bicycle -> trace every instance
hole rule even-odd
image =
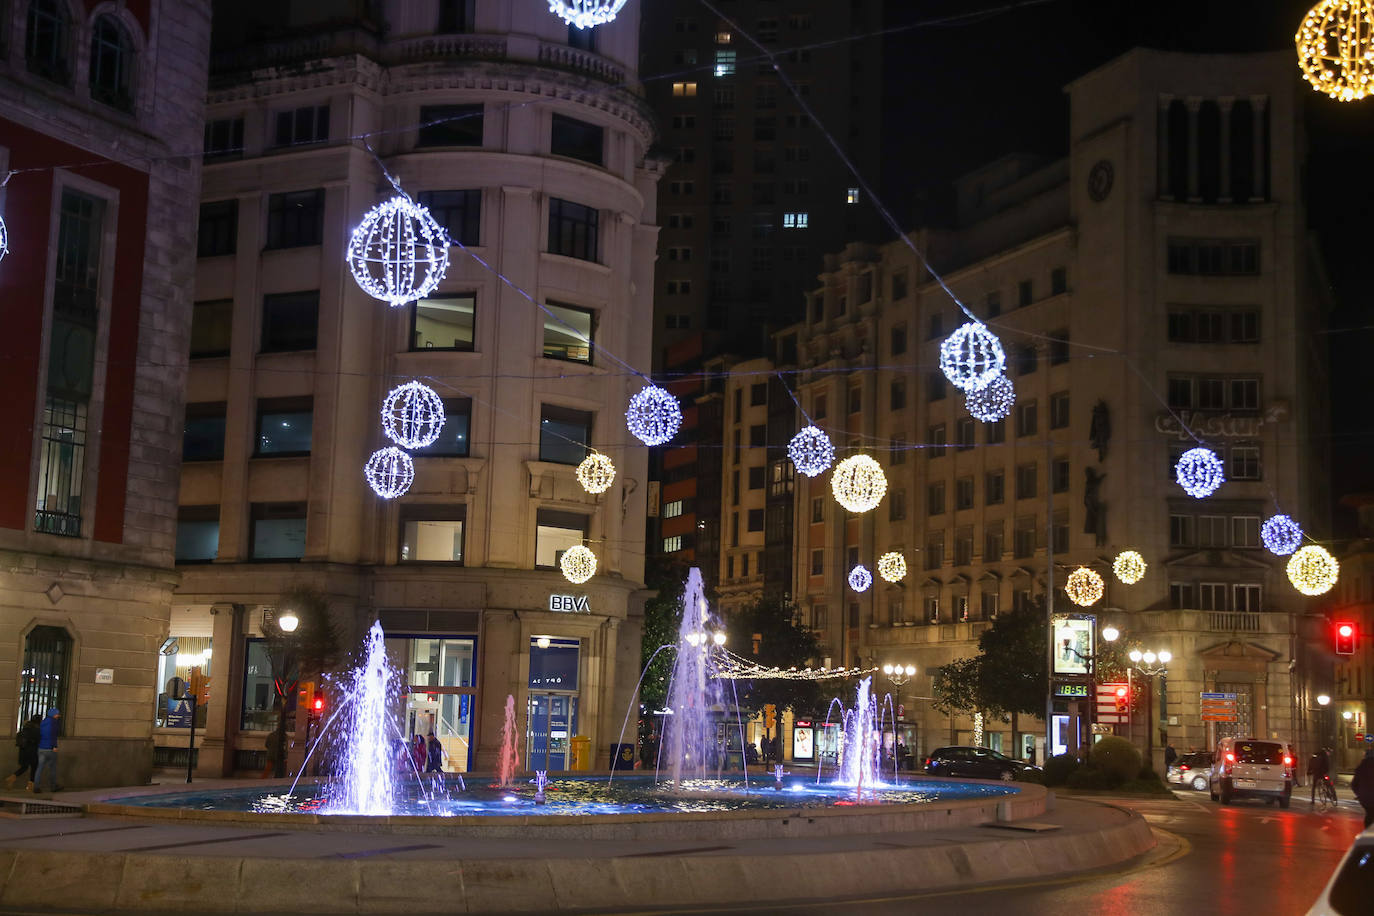
[[[1314,805],[1319,812],[1328,812],[1337,806],[1337,798],[1334,785],[1329,775],[1323,775],[1316,786],[1315,800]]]

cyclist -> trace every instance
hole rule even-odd
[[[1317,793],[1320,783],[1329,782],[1330,759],[1325,748],[1321,748],[1311,756],[1307,766],[1307,774],[1311,781],[1311,804],[1315,806]]]

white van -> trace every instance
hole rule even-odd
[[[1227,804],[1238,797],[1261,797],[1284,808],[1289,807],[1294,781],[1294,756],[1289,746],[1277,740],[1254,738],[1223,738],[1218,743],[1209,777],[1208,787],[1212,800]]]

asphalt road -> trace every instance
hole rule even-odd
[[[1156,830],[1159,846],[1141,859],[1113,870],[1067,879],[1017,885],[864,900],[827,901],[795,906],[698,911],[778,914],[782,916],[815,916],[819,914],[929,916],[1062,916],[1073,913],[1095,916],[1158,916],[1195,913],[1210,916],[1285,916],[1304,914],[1318,896],[1344,852],[1362,827],[1362,811],[1354,800],[1342,799],[1338,809],[1326,814],[1313,812],[1306,800],[1296,800],[1286,811],[1259,801],[1238,801],[1224,807],[1209,800],[1205,792],[1177,791],[1173,799],[1148,800],[1104,797],[1099,799],[1138,810]],[[785,872],[771,878],[785,886]]]

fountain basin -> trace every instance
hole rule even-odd
[[[156,820],[243,825],[288,829],[503,838],[534,837],[556,839],[652,839],[669,838],[734,839],[833,836],[965,826],[1037,816],[1047,810],[1048,796],[1044,788],[1033,784],[919,779],[865,793],[865,803],[855,805],[851,787],[820,786],[789,776],[782,792],[774,791],[771,781],[745,791],[742,784],[726,780],[692,793],[655,788],[651,777],[618,777],[607,792],[604,780],[562,779],[550,783],[547,805],[535,805],[532,786],[471,788],[448,801],[413,803],[426,813],[412,813],[405,801],[397,814],[382,816],[321,814],[319,785],[253,786],[207,792],[156,793],[103,798],[86,806],[89,813]]]

